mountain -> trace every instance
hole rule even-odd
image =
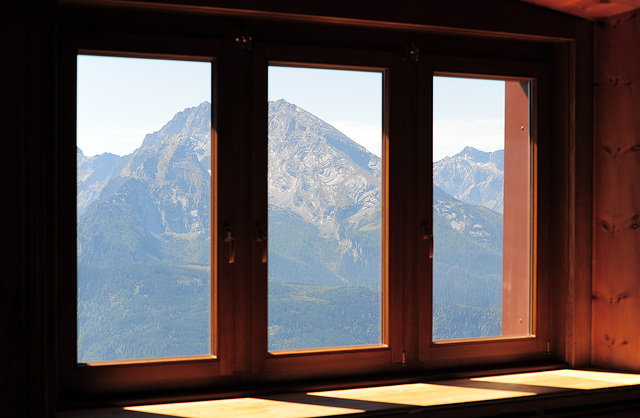
[[[482,206],[465,203],[449,195],[434,185],[434,197],[433,201],[434,213],[434,249],[433,274],[434,302],[464,305],[479,308],[500,308],[502,299],[502,216]]]
[[[78,256],[81,263],[96,266],[133,263],[168,262],[187,264],[209,265],[210,199],[210,175],[208,171],[210,158],[200,151],[209,147],[210,118],[201,116],[210,114],[210,104],[206,102],[199,106],[182,111],[160,131],[147,136],[142,146],[126,157],[109,160],[116,163],[110,172],[94,182],[88,190],[96,190],[91,200],[84,199],[82,212],[78,207]]]
[[[268,173],[269,217],[269,272],[271,278],[293,283],[365,285],[380,288],[381,160],[327,123],[301,108],[284,100],[269,103]]]
[[[144,139],[142,144],[141,149],[149,149],[162,147],[162,142],[168,137],[175,135],[189,140],[191,149],[204,169],[211,170],[211,102],[203,102],[199,106],[185,109],[176,113],[172,119],[158,131],[151,134],[147,134]]]
[[[303,220],[318,227],[322,235],[335,237],[345,249],[348,245],[341,234],[344,228],[361,228],[372,224],[379,227],[381,162],[380,158],[369,152],[327,123],[297,106],[282,100],[269,103],[269,204],[275,207],[290,209],[301,216]]]
[[[107,153],[89,157],[84,156],[80,148],[77,148],[77,209],[78,215],[82,215],[91,203],[98,198],[102,190],[110,179],[113,172],[116,166],[121,159],[118,155]]]
[[[211,105],[207,102],[181,111],[158,131],[147,135],[138,149],[122,158],[109,153],[87,158],[78,148],[78,214],[77,235],[78,257],[78,357],[80,362],[208,354],[209,350],[210,310],[211,159],[210,153]],[[381,160],[332,126],[294,104],[281,100],[269,103],[268,172],[269,267],[269,349],[275,350],[375,344],[380,342],[381,266]],[[434,185],[434,233],[436,237],[434,268],[434,337],[455,338],[494,335],[500,328],[502,215],[482,206],[466,203]],[[497,153],[487,164],[478,162],[485,153],[467,147],[463,153],[468,166],[498,167]],[[468,318],[465,324],[458,323],[461,316]]]
[[[206,153],[210,146],[210,104],[206,102],[180,112],[158,132],[148,135],[140,148],[123,158],[113,158],[106,154],[88,159],[78,152],[79,197],[86,189],[93,192],[89,199],[78,199],[77,245],[78,249],[78,360],[82,362],[210,354],[210,211],[211,183],[209,170],[210,158]],[[94,166],[102,169],[89,170]]]
[[[484,206],[502,214],[504,203],[503,199],[504,191],[504,149],[493,152],[486,152],[467,146],[459,153],[441,160],[433,164],[433,180],[436,185],[452,196],[464,202]]]

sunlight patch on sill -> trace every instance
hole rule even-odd
[[[165,417],[187,418],[252,417],[271,418],[314,417],[371,413],[402,413],[423,412],[444,407],[480,405],[485,401],[507,401],[513,399],[531,399],[550,394],[555,398],[559,395],[591,397],[591,390],[604,390],[612,388],[640,387],[640,374],[562,369],[555,370],[436,381],[349,389],[292,393],[229,399],[111,408],[88,411],[70,411],[59,413],[57,418],[120,417],[142,418]]]
[[[193,402],[183,403],[127,407],[123,410],[134,412],[152,414],[165,417],[190,418],[199,418],[208,417],[212,418],[233,416],[234,418],[275,417],[288,418],[304,416],[315,417],[361,413],[367,411],[363,409],[344,408],[331,405],[315,405],[305,404],[292,400],[263,399],[259,398],[243,398],[223,400]]]

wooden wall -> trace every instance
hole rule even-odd
[[[595,32],[595,77],[594,222],[594,263],[592,307],[592,361],[594,365],[629,370],[640,371],[640,17],[635,13],[629,13],[598,23]]]

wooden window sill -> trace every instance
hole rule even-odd
[[[557,370],[437,381],[340,390],[334,390],[217,400],[59,412],[56,418],[115,417],[133,417],[137,418],[168,417],[194,418],[209,417],[261,417],[266,418],[347,416],[423,415],[436,416],[471,416],[522,413],[530,413],[534,415],[579,415],[605,412],[609,414],[633,408],[640,408],[640,374],[618,373],[599,371],[561,369]]]

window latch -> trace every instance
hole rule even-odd
[[[257,230],[256,228],[257,236],[256,240],[258,243],[262,243],[262,253],[261,262],[263,263],[267,263],[267,256],[268,252],[267,245],[267,235],[266,230],[260,225],[262,224],[257,224]]]
[[[428,223],[426,221],[422,223],[422,239],[424,240],[428,240],[429,242],[429,258],[433,260],[434,250],[434,241],[433,232]]]
[[[228,224],[225,224],[225,229],[226,229],[224,238],[224,242],[227,243],[228,247],[228,263],[231,264],[235,263],[235,255],[234,236]]]

